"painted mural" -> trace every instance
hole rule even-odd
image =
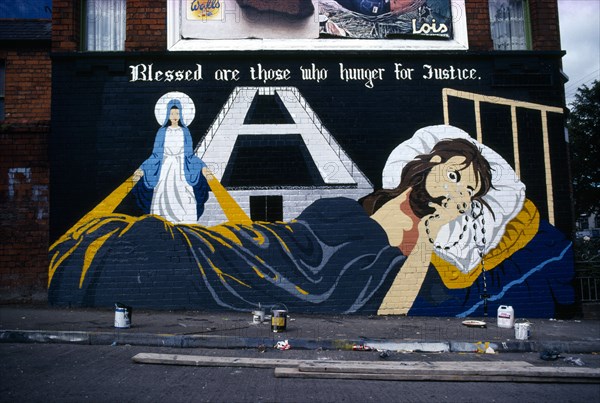
[[[501,305],[517,305],[520,316],[553,316],[558,308],[574,303],[572,243],[554,226],[554,199],[548,196],[541,212],[521,179],[522,165],[518,152],[518,131],[521,109],[541,114],[543,139],[548,143],[548,114],[563,113],[558,108],[445,88],[437,97],[443,99],[440,120],[418,128],[397,142],[384,156],[377,187],[329,130],[299,89],[291,86],[235,86],[196,145],[191,124],[198,112],[197,99],[183,91],[164,91],[150,108],[155,115],[154,142],[131,175],[59,236],[50,247],[49,300],[54,305],[113,306],[116,301],[136,307],[171,309],[222,309],[246,311],[283,302],[293,312],[397,315],[478,316]],[[502,105],[512,111],[505,126],[512,127],[516,151],[510,163],[487,144],[482,124],[484,104]],[[475,103],[475,129],[471,133],[453,124],[453,98]],[[246,163],[253,156],[264,162],[281,162],[270,167]],[[545,171],[551,171],[550,150],[544,145],[547,157]],[[546,188],[552,194],[552,181]]]

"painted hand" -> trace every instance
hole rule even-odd
[[[202,173],[208,181],[213,180],[211,179],[216,179],[216,178],[212,172],[206,167],[203,167],[202,169]]]
[[[469,205],[466,200],[459,199],[457,200],[448,197],[439,204],[433,202],[429,202],[429,206],[435,209],[434,213],[423,218],[420,226],[426,233],[429,239],[434,241],[442,227],[447,224],[456,219],[467,212],[469,208]]]
[[[132,181],[135,183],[136,183],[142,178],[143,174],[144,174],[142,169],[138,168],[134,173],[132,177]]]

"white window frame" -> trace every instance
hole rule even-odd
[[[361,50],[380,51],[403,50],[469,50],[465,0],[451,0],[453,39],[336,39],[332,38],[308,39],[242,39],[224,40],[190,39],[182,38],[180,34],[181,30],[180,20],[181,12],[181,0],[167,0],[167,50],[172,51],[208,51],[212,52],[225,51],[259,51],[263,50],[276,51],[352,51]]]

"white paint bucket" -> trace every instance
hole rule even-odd
[[[263,323],[265,316],[265,311],[262,310],[252,311],[253,317],[253,324],[259,324]]]
[[[131,311],[132,311],[131,307],[126,306],[121,304],[115,304],[115,311],[114,328],[130,328],[131,324]]]
[[[514,311],[512,306],[501,305],[498,309],[497,314],[497,326],[501,328],[513,328],[515,319],[514,315]]]
[[[526,322],[522,323],[516,323],[514,324],[515,332],[515,338],[518,340],[525,340],[529,339],[530,335],[530,323]]]

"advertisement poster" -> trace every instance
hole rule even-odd
[[[453,38],[451,0],[290,0],[282,1],[260,0],[180,0],[181,34],[184,39],[313,39],[317,38],[392,39],[420,38],[425,39],[449,39]]]
[[[430,37],[441,38],[452,38],[452,20],[450,0],[371,0],[367,1],[357,0],[320,0],[320,32],[324,35],[336,37],[358,38],[365,39]]]
[[[181,4],[181,34],[184,39],[241,39],[245,38],[262,39],[313,39],[319,37],[318,18],[318,0],[292,0],[280,1],[258,0],[179,0]]]

